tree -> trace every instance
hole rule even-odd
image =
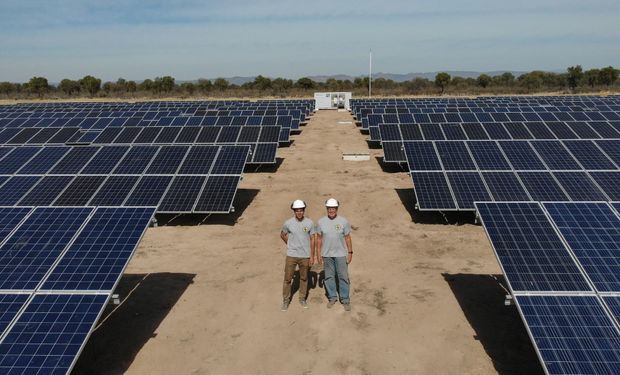
[[[196,86],[194,83],[190,82],[183,82],[180,86],[181,90],[185,92],[189,95],[193,95],[196,90]]]
[[[489,75],[485,74],[481,74],[477,79],[477,83],[480,87],[485,88],[489,86],[492,80],[492,79]]]
[[[149,91],[153,90],[154,83],[153,80],[149,79],[146,79],[140,83],[139,88],[142,91]]]
[[[293,86],[293,81],[288,79],[280,78],[276,78],[271,82],[271,86],[274,92],[281,95],[287,93]]]
[[[295,86],[302,89],[306,90],[313,89],[316,87],[316,82],[311,79],[307,77],[302,77],[296,81]]]
[[[567,69],[567,73],[566,80],[568,84],[572,91],[573,90],[578,86],[583,77],[583,71],[581,66],[579,65],[575,65],[577,66],[572,66],[568,68]]]
[[[229,87],[229,83],[226,79],[222,78],[218,78],[214,81],[213,85],[217,90],[221,91],[225,91]]]
[[[271,88],[272,83],[271,79],[268,78],[261,75],[258,75],[254,80],[252,84],[252,87],[260,91],[265,91]]]
[[[203,94],[205,94],[211,91],[213,87],[213,85],[211,81],[207,79],[199,79],[196,86],[197,86],[197,89]]]
[[[441,94],[443,94],[446,86],[450,83],[451,77],[448,73],[444,72],[439,72],[435,77],[435,84],[436,86],[441,88]]]
[[[170,76],[163,76],[165,77],[161,77],[161,84],[160,88],[162,92],[168,93],[173,91],[175,87],[175,78],[174,78]]]
[[[101,79],[99,79],[89,75],[88,75],[79,80],[79,84],[82,91],[87,92],[91,97],[93,96],[100,90],[101,86]]]
[[[125,87],[126,91],[131,94],[135,93],[137,91],[137,87],[138,87],[136,82],[132,80],[126,82]]]
[[[615,69],[611,66],[607,66],[609,67],[602,68],[599,73],[599,80],[601,84],[606,84],[604,85],[610,86],[615,83],[618,79],[618,70]]]
[[[598,69],[591,69],[584,72],[584,78],[585,82],[593,88],[593,87],[599,83],[600,70]]]
[[[78,82],[70,79],[62,79],[58,86],[58,89],[62,91],[65,95],[71,96],[74,94],[78,93],[80,89],[80,86]]]
[[[523,74],[524,75],[519,76],[518,80],[522,86],[526,88],[529,91],[540,88],[543,83],[543,72],[537,71],[532,72]]]
[[[103,84],[101,87],[103,91],[107,94],[109,94],[113,91],[115,91],[115,84],[112,82],[106,81],[108,82],[103,83]]]
[[[9,82],[0,82],[0,93],[1,93],[7,96],[18,91],[19,91],[18,84],[16,84]]]
[[[48,81],[46,78],[42,77],[32,77],[29,81],[27,85],[28,90],[32,93],[36,94],[40,97],[41,97],[46,93],[49,91],[49,86]]]

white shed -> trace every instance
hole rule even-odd
[[[350,110],[350,101],[352,96],[352,92],[325,92],[321,93],[314,93],[315,105],[315,110],[328,109],[343,109]]]

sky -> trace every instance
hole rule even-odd
[[[620,0],[433,0],[342,0],[338,1],[256,0],[251,1],[177,0],[0,0],[0,81],[24,82],[34,76],[43,76],[56,83],[64,78],[77,79],[89,74],[107,81],[121,77],[137,81],[170,74],[178,80],[259,75],[296,79],[302,76],[344,74],[356,76],[368,74],[368,53],[372,48],[374,72],[401,73],[447,71],[498,71],[563,70],[578,63],[586,69],[611,65],[620,68]]]

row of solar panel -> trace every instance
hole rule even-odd
[[[82,174],[97,175],[115,175],[134,174],[139,175],[184,174],[191,175],[224,174],[238,175],[242,173],[250,150],[249,146],[236,145],[224,146],[209,145],[207,146],[96,146],[78,147],[74,146],[0,147],[0,175],[28,175],[41,174],[74,175]]]
[[[573,171],[531,172],[522,171],[516,172],[479,171],[469,172],[427,172],[413,171],[411,175],[415,191],[417,208],[421,211],[469,211],[474,210],[474,202],[497,201],[602,201],[620,200],[620,171],[578,172]]]
[[[42,206],[156,206],[158,213],[207,213],[230,213],[241,175],[203,175],[92,175],[83,176],[67,175],[54,175],[0,176],[0,205],[5,206],[29,205]]]
[[[620,163],[620,140],[599,140],[595,141],[583,140],[545,141],[541,140],[529,141],[416,141],[404,142],[404,150],[410,171],[441,171],[445,170],[460,171],[491,170],[523,170],[527,171],[554,170],[618,170]]]
[[[381,124],[377,127],[370,128],[370,141],[378,141],[423,140],[482,140],[491,139],[496,140],[559,139],[563,140],[578,139],[615,139],[620,138],[620,122],[510,122],[505,123],[421,124]]]
[[[565,203],[551,202],[542,204],[515,202],[511,203],[480,203],[476,205],[480,217],[533,342],[547,374],[615,374],[620,372],[620,257],[620,203]]]
[[[156,120],[147,120],[136,117],[91,117],[85,118],[81,117],[69,118],[26,118],[8,119],[0,120],[0,127],[10,128],[29,127],[78,127],[84,129],[103,129],[110,126],[208,126],[216,125],[221,126],[235,125],[238,126],[281,126],[288,129],[299,130],[299,121],[294,119],[290,116],[175,116],[161,118]]]
[[[0,295],[0,374],[64,374],[70,371],[142,236],[153,216],[154,208],[96,208],[0,207],[0,287],[3,291]]]
[[[279,114],[284,115],[293,114],[287,111],[299,111],[303,114],[307,115],[313,111],[313,104],[301,103],[266,105],[215,104],[200,105],[184,105],[174,102],[167,102],[158,106],[128,105],[97,105],[85,106],[63,105],[40,106],[24,105],[18,105],[4,106],[0,108],[0,114],[16,114],[27,113],[36,116],[41,116],[42,113],[83,113],[89,116],[99,113],[114,113],[142,114],[148,112],[156,112],[177,111],[178,113],[187,114],[199,113],[203,115],[207,112],[213,115],[218,115],[218,111],[244,111],[244,115],[264,114],[274,115]]]

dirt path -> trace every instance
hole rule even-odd
[[[290,147],[277,150],[283,161],[278,170],[245,174],[238,201],[248,203],[234,225],[224,219],[199,226],[162,226],[148,231],[124,278],[126,290],[139,281],[138,274],[152,273],[136,291],[136,296],[93,336],[77,369],[142,374],[150,373],[175,374],[297,374],[308,373],[383,374],[479,374],[536,372],[541,371],[514,307],[503,307],[503,292],[489,275],[500,271],[481,227],[471,224],[445,225],[431,215],[431,224],[414,223],[410,214],[413,196],[411,181],[405,172],[384,172],[376,158],[383,150],[370,149],[355,124],[339,124],[353,119],[348,112],[322,111],[315,115]],[[318,287],[310,290],[308,311],[301,309],[295,296],[288,312],[279,311],[285,247],[279,238],[280,225],[292,214],[288,206],[293,199],[305,199],[308,205],[307,215],[315,221],[324,214],[323,202],[332,195],[341,201],[340,214],[352,222],[355,256],[350,267],[352,311],[347,314],[340,305],[328,311],[323,290]],[[371,161],[345,162],[341,157],[345,151],[370,151]]]

